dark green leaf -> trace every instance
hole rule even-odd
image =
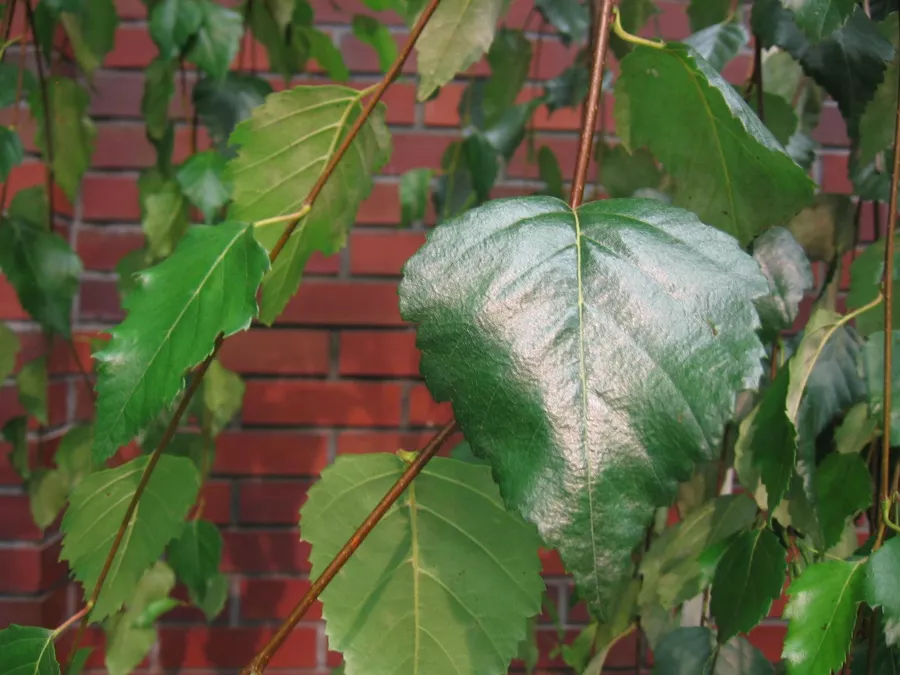
[[[218,81],[223,79],[238,51],[243,31],[243,19],[240,14],[219,4],[213,0],[181,0],[195,3],[202,13],[202,19],[194,42],[186,58]]]
[[[298,211],[339,143],[362,110],[362,94],[357,90],[339,86],[300,86],[269,96],[264,105],[253,111],[252,117],[238,126],[230,139],[239,149],[237,157],[229,161],[225,178],[235,187],[228,217],[248,221],[266,219]],[[361,202],[370,193],[373,174],[389,160],[391,149],[390,136],[384,120],[385,108],[381,103],[369,118],[326,184],[312,209],[290,238],[264,281],[260,319],[271,325],[297,290],[306,262],[315,250],[331,256],[343,247]],[[255,228],[258,240],[270,251],[282,234],[286,223],[271,222]],[[286,178],[273,182],[270,177],[277,174]]]
[[[537,160],[538,162],[539,176],[544,185],[543,194],[561,199],[564,199],[563,186],[563,177],[562,172],[555,154],[549,146],[541,146],[538,152]]]
[[[402,317],[419,325],[417,343],[422,352],[421,371],[436,401],[451,401],[461,428],[477,453],[489,459],[508,506],[536,523],[547,545],[558,548],[592,609],[600,612],[631,568],[631,553],[657,508],[672,503],[679,483],[689,477],[695,463],[717,454],[724,422],[732,416],[735,390],[756,386],[763,351],[755,332],[759,322],[751,301],[769,289],[755,261],[739,249],[733,238],[701,224],[691,213],[649,200],[607,200],[586,204],[575,212],[554,197],[497,200],[437,229],[406,266],[400,290]],[[713,362],[717,377],[707,377]],[[689,335],[692,348],[682,348]],[[489,304],[471,298],[492,298]]]
[[[867,165],[874,162],[878,153],[893,146],[898,90],[898,79],[900,79],[900,39],[897,34],[900,29],[897,13],[892,13],[878,27],[883,36],[890,41],[894,49],[894,57],[884,74],[883,79],[877,88],[872,99],[868,104],[860,120],[860,132],[857,162],[861,165]]]
[[[212,222],[218,210],[228,202],[232,188],[224,179],[226,160],[220,153],[214,150],[209,150],[191,156],[177,171],[176,178],[183,194],[203,213],[207,223]]]
[[[373,48],[378,56],[380,69],[385,73],[389,70],[398,53],[396,43],[389,29],[373,17],[358,14],[353,17],[352,24],[353,33],[357,39]]]
[[[12,105],[16,102],[16,93],[19,87],[19,83],[20,77],[22,82],[22,95],[28,98],[36,88],[37,84],[34,74],[28,69],[20,70],[17,65],[8,60],[5,62],[0,63],[0,108],[6,108]]]
[[[734,235],[745,245],[773,223],[784,222],[811,201],[813,184],[806,174],[785,154],[780,146],[731,86],[689,48],[677,43],[659,49],[639,46],[621,62],[622,71],[616,85],[616,105],[617,130],[626,148],[632,150],[647,146],[662,163],[675,180],[674,204],[693,210],[702,221]],[[668,101],[666,106],[659,106],[660,95]]]
[[[14,370],[18,354],[20,350],[20,341],[15,332],[4,323],[0,322],[0,383],[2,383]]]
[[[306,24],[297,20],[289,26],[282,23],[285,19],[278,4],[266,2],[250,2],[244,8],[249,13],[247,21],[254,36],[267,50],[271,68],[281,74],[287,84],[294,73],[302,71],[309,56],[310,44],[303,28]],[[297,9],[304,5],[298,2]]]
[[[900,567],[900,537],[894,536],[886,541],[882,547],[870,556],[865,566],[864,590],[866,602],[873,608],[880,607],[885,620],[895,624],[900,620],[900,576],[897,572]]]
[[[508,162],[524,137],[526,126],[533,112],[540,105],[541,100],[536,98],[521,104],[507,106],[501,109],[488,102],[487,95],[491,81],[475,80],[464,90],[458,109],[464,128],[464,132],[467,136],[479,131],[487,143]]]
[[[61,16],[61,21],[66,31],[72,51],[81,70],[90,78],[96,69],[102,64],[105,57],[114,47],[116,31],[119,22],[118,13],[113,0],[79,0],[77,12],[71,13],[65,10]]]
[[[484,83],[483,96],[484,117],[488,126],[494,124],[510,106],[513,106],[528,77],[532,56],[531,44],[522,31],[501,28],[496,35],[487,56],[491,71],[491,77]]]
[[[141,105],[141,111],[145,121],[148,136],[153,139],[161,139],[165,137],[169,128],[168,113],[170,102],[174,93],[175,82],[174,77],[177,67],[177,63],[156,58],[145,68],[145,76],[144,89]]]
[[[421,168],[408,171],[401,178],[399,188],[399,196],[401,207],[401,225],[406,228],[413,223],[424,219],[427,205],[430,183],[433,173],[431,169]]]
[[[438,458],[431,461],[321,595],[330,647],[342,652],[348,675],[410,675],[424,672],[439,675],[459,673],[504,675],[525,634],[526,619],[540,611],[543,586],[537,549],[540,543],[533,528],[505,509],[489,467]],[[310,490],[300,515],[302,537],[311,544],[312,575],[318,575],[407,466],[397,455],[377,454],[339,457]]]
[[[149,32],[160,53],[157,61],[172,62],[178,59],[182,51],[187,47],[189,40],[199,32],[204,21],[206,10],[206,3],[193,0],[159,0],[153,7],[149,14]]]
[[[144,249],[138,249],[128,253],[120,259],[116,266],[116,272],[118,276],[117,288],[122,304],[137,286],[137,273],[147,268],[150,264],[148,252]]]
[[[897,675],[900,671],[900,650],[895,646],[889,647],[881,634],[883,629],[879,624],[876,635],[876,644],[874,649],[870,651],[867,637],[855,646],[850,665],[850,675]],[[870,668],[868,662],[871,657],[875,664]],[[880,624],[885,622],[879,620]]]
[[[21,164],[24,157],[24,149],[18,134],[15,130],[4,126],[0,126],[0,182],[5,182],[9,176],[12,169]]]
[[[27,438],[27,418],[23,416],[18,416],[8,420],[0,432],[0,436],[12,446],[8,456],[9,463],[23,481],[27,481],[31,474]]]
[[[171,539],[179,533],[184,518],[193,504],[200,485],[199,474],[189,460],[163,454],[160,458],[147,484],[140,502],[126,527],[126,534],[116,555],[91,616],[94,621],[99,621],[116,612],[131,596],[140,578],[158,559]],[[118,467],[90,474],[73,492],[62,522],[63,537],[61,559],[68,561],[74,577],[83,584],[86,596],[92,592],[116,534],[148,462],[149,457],[140,457]]]
[[[463,160],[463,142],[457,141],[449,145],[442,156],[441,167],[443,172],[436,181],[432,194],[437,219],[439,223],[457,215],[477,204],[477,198],[474,191],[473,178],[466,164]]]
[[[551,113],[560,108],[567,107],[575,107],[581,104],[588,92],[590,80],[588,70],[583,65],[575,65],[567,68],[558,76],[544,82],[544,99],[548,108]]]
[[[696,32],[706,28],[712,25],[724,22],[728,17],[731,10],[731,3],[725,0],[691,0],[687,12],[690,22],[691,30]]]
[[[506,4],[503,0],[485,0],[475,3],[464,0],[444,0],[438,6],[416,43],[418,80],[417,97],[419,101],[427,100],[437,89],[476,62],[490,47],[499,18]]]
[[[721,72],[726,65],[746,46],[749,40],[749,34],[742,24],[731,21],[714,24],[695,33],[683,42],[695,49],[716,71]]]
[[[47,397],[47,390],[48,380],[46,362],[46,357],[39,357],[24,364],[19,371],[16,377],[19,402],[26,411],[44,425],[48,424]]]
[[[788,223],[787,228],[802,247],[811,261],[819,261],[830,262],[852,248],[854,239],[856,207],[848,195],[825,193],[818,193],[814,198],[812,205],[805,208]]]
[[[848,165],[848,176],[853,184],[853,193],[861,199],[867,201],[881,201],[889,204],[890,196],[890,170],[886,168],[892,166],[893,158],[892,150],[883,151],[883,162],[873,162],[867,165],[860,165],[853,150],[851,149]]]
[[[50,222],[49,204],[47,200],[44,186],[35,186],[19,190],[13,197],[8,209],[8,216],[13,219],[17,219],[39,228],[48,229]]]
[[[252,110],[263,103],[265,99],[272,91],[271,86],[265,81],[255,76],[235,73],[228,73],[224,81],[219,82],[209,77],[203,77],[193,89],[193,102],[202,123],[207,127],[211,139],[219,151],[227,154],[228,139],[238,123],[250,117]]]
[[[236,221],[213,226],[197,226],[190,229],[175,252],[163,262],[139,274],[137,287],[127,300],[128,317],[113,330],[109,344],[94,356],[98,363],[97,431],[95,435],[94,458],[100,462],[111,456],[172,403],[183,387],[185,371],[201,362],[211,351],[218,333],[229,335],[247,328],[256,313],[256,294],[259,283],[268,266],[268,257],[254,238],[252,228]]]
[[[221,558],[222,538],[217,527],[208,521],[200,520],[191,520],[185,527],[179,538],[172,541],[167,548],[167,559],[180,580],[192,592],[199,595],[204,592],[210,579],[217,574]]]
[[[463,159],[472,178],[472,182],[477,198],[481,201],[487,200],[496,180],[499,168],[497,153],[485,137],[480,133],[476,132],[465,139],[462,144]]]
[[[867,246],[864,251],[853,260],[850,270],[850,287],[846,300],[847,310],[856,310],[867,305],[876,299],[881,291],[882,278],[884,274],[885,241],[882,239]],[[884,307],[880,304],[854,317],[857,329],[863,336],[869,336],[884,329]],[[893,285],[896,290],[900,281],[900,251],[895,253],[893,269]],[[894,293],[892,299],[893,304],[891,310],[893,316],[900,316],[900,295]]]
[[[710,609],[715,617],[718,630],[718,643],[725,643],[739,633],[749,632],[769,612],[772,602],[780,596],[786,573],[786,551],[775,534],[766,528],[741,533],[729,546],[717,566],[712,588]]]
[[[474,455],[468,442],[464,440],[454,447],[450,454],[451,458],[460,461],[477,464],[486,465],[487,461]]]
[[[70,316],[73,300],[78,289],[79,277],[82,270],[81,261],[69,246],[68,242],[59,235],[48,231],[46,222],[34,223],[16,215],[11,208],[10,220],[0,221],[0,268],[16,291],[23,307],[45,330],[57,333],[68,339],[71,334]]]
[[[142,227],[147,239],[147,246],[151,256],[156,259],[166,258],[171,254],[189,227],[188,203],[178,183],[171,180],[141,190],[142,207],[144,212]]]
[[[307,27],[303,29],[303,33],[309,44],[310,56],[318,62],[321,67],[325,69],[331,79],[338,82],[348,81],[350,73],[345,64],[341,53],[334,44],[331,37],[327,34],[314,28]]]
[[[792,675],[820,675],[838,670],[843,663],[848,653],[858,605],[864,598],[864,571],[866,567],[863,560],[850,562],[830,560],[809,566],[788,588],[789,599],[784,615],[789,621],[783,654]]]
[[[632,197],[637,190],[644,188],[658,188],[662,179],[662,173],[651,153],[643,147],[629,152],[622,144],[610,147],[603,143],[597,143],[596,151],[601,183],[610,197]]]
[[[766,231],[753,241],[753,256],[759,264],[769,283],[770,294],[755,302],[762,324],[764,341],[770,341],[776,337],[780,331],[790,328],[797,316],[800,304],[806,291],[813,286],[814,280],[810,264],[803,249],[787,229],[776,227]]]
[[[55,181],[70,199],[74,200],[83,174],[89,166],[95,143],[96,129],[88,116],[89,94],[72,79],[56,76],[47,81],[47,98],[51,110],[50,123],[53,145],[53,160],[52,167]],[[45,114],[42,95],[36,91],[30,96],[30,107],[36,122],[35,144],[46,155],[44,134]]]
[[[588,8],[579,0],[536,0],[535,6],[547,22],[557,29],[562,39],[563,43],[567,45],[573,42],[580,43],[586,38],[590,23]]]
[[[868,508],[872,502],[873,488],[867,465],[863,458],[856,454],[831,453],[817,468],[816,486],[818,491],[818,511],[825,547],[830,548],[840,540],[847,519]]]
[[[832,33],[843,25],[855,7],[855,2],[851,0],[782,0],[782,4],[792,11],[794,20],[796,24],[813,44],[817,43]]]
[[[863,348],[862,361],[868,392],[868,416],[874,420],[878,429],[882,429],[883,423],[884,381],[884,333],[880,331],[871,334]],[[892,397],[891,418],[891,445],[900,445],[900,401]],[[892,371],[891,375],[892,391],[900,391],[900,363],[892,358]],[[892,339],[895,350],[900,346],[900,331],[892,331]]]
[[[763,98],[763,113],[760,117],[764,119],[766,126],[772,133],[776,140],[784,146],[786,150],[792,138],[797,131],[798,119],[794,110],[786,100],[775,94],[765,92]],[[752,109],[758,113],[756,97],[752,95],[750,102]]]
[[[654,655],[654,675],[773,675],[773,667],[760,652],[745,639],[738,637],[720,646],[716,644],[715,635],[706,627],[685,627],[676,629],[664,636],[657,646]]]
[[[53,641],[53,632],[49,629],[11,624],[7,628],[0,630],[0,651],[3,655],[2,671],[3,675],[10,675],[21,672],[30,675],[60,675],[60,667],[56,657]]]

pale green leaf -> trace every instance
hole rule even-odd
[[[229,581],[227,576],[221,573],[217,573],[206,579],[206,585],[201,592],[196,593],[190,589],[190,598],[192,603],[204,612],[207,620],[211,621],[220,614],[227,600],[229,591]]]
[[[12,624],[0,631],[0,652],[3,656],[0,671],[4,675],[20,675],[60,675],[60,667],[56,657],[53,641],[53,633],[50,629]]]
[[[655,649],[654,658],[654,675],[774,675],[773,667],[759,651],[744,638],[738,637],[732,639],[724,645],[717,645],[714,634],[706,627],[683,627],[675,630],[664,636]]]
[[[131,251],[121,258],[116,265],[116,272],[118,276],[117,285],[117,289],[121,302],[124,304],[127,298],[134,290],[137,286],[137,273],[147,268],[151,262],[149,253],[145,248]]]
[[[730,236],[702,224],[692,213],[650,200],[616,199],[588,203],[574,212],[564,202],[547,196],[494,201],[438,228],[405,267],[399,302],[403,319],[418,324],[417,344],[422,353],[421,371],[435,400],[452,402],[457,421],[476,453],[489,459],[508,506],[536,524],[546,544],[557,548],[593,611],[603,612],[611,594],[631,572],[631,555],[657,508],[671,504],[680,482],[689,479],[695,463],[718,456],[724,423],[733,416],[735,391],[755,387],[761,373],[762,346],[755,332],[760,323],[751,301],[769,290],[757,263]]]
[[[94,456],[98,462],[110,457],[171,404],[183,388],[185,371],[201,362],[210,353],[219,334],[229,335],[247,328],[256,314],[256,293],[260,280],[268,268],[268,258],[253,236],[252,228],[239,222],[227,222],[216,226],[197,226],[190,229],[173,254],[163,262],[138,274],[138,286],[126,301],[127,317],[112,333],[111,341],[94,356],[98,363],[97,410]]]
[[[882,239],[868,245],[854,260],[850,268],[850,287],[846,300],[847,310],[856,310],[874,301],[881,291],[882,278],[884,274],[885,241]],[[865,336],[869,336],[884,329],[884,306],[880,304],[855,316],[855,324],[858,331]],[[893,285],[896,290],[900,281],[900,251],[895,253],[893,269]],[[900,294],[894,292],[891,311],[893,316],[900,317]]]
[[[94,647],[82,647],[77,650],[71,658],[69,667],[65,674],[66,675],[81,675],[87,661],[93,651]]]
[[[484,0],[472,3],[467,0],[444,0],[438,6],[416,43],[418,79],[417,97],[420,102],[428,99],[434,91],[448,82],[458,73],[464,71],[477,61],[490,48],[498,21],[505,6],[504,0]]]
[[[180,601],[171,597],[165,597],[153,601],[147,605],[145,609],[135,618],[132,624],[133,627],[139,629],[149,628],[164,614],[184,604]]]
[[[525,634],[526,619],[540,611],[543,584],[540,577],[539,540],[533,528],[506,511],[488,467],[439,458],[432,460],[354,554],[321,596],[330,648],[342,651],[348,675],[399,675],[428,672],[433,675],[464,673],[504,675]],[[311,545],[312,576],[318,575],[407,466],[397,455],[378,454],[339,457],[310,491],[301,513],[301,534]]]
[[[876,430],[879,426],[877,418],[870,415],[868,403],[859,403],[849,410],[840,426],[835,431],[835,448],[837,452],[845,454],[858,453],[874,439]],[[871,393],[872,383],[869,387]]]
[[[181,54],[182,50],[186,48],[191,37],[197,34],[204,20],[205,10],[205,3],[194,0],[158,0],[152,7],[149,14],[149,32],[159,50],[161,59],[165,61],[176,62]]]
[[[37,81],[33,72],[27,68],[21,70],[12,58],[0,63],[0,108],[6,108],[14,104],[16,100],[16,94],[21,78],[22,94],[27,97],[37,87]]]
[[[749,40],[749,35],[746,29],[742,24],[731,21],[714,24],[695,33],[683,42],[696,50],[716,71],[721,72],[724,68],[747,44]]]
[[[795,23],[812,43],[816,43],[842,26],[855,7],[855,2],[851,0],[781,0],[783,6],[792,11]]]
[[[204,77],[194,87],[192,92],[193,102],[199,118],[206,127],[214,146],[221,152],[226,153],[228,140],[236,125],[249,117],[254,108],[263,104],[264,100],[272,91],[271,84],[253,75],[234,73],[228,73],[222,82],[210,77]]]
[[[788,588],[790,598],[783,614],[789,623],[782,656],[787,661],[790,675],[821,675],[838,670],[848,654],[857,612],[857,605],[863,600],[865,591],[864,579],[866,566],[863,559],[851,562],[829,560],[809,566]]]
[[[48,229],[50,224],[50,217],[49,206],[44,186],[35,186],[19,190],[13,197],[8,209],[8,215],[11,219],[23,221],[38,228]]]
[[[119,19],[114,0],[79,0],[76,13],[64,11],[60,18],[69,40],[70,47],[80,68],[90,79],[94,72],[103,62],[106,56],[114,47],[116,31]]]
[[[2,383],[14,370],[18,354],[20,350],[20,342],[18,337],[15,332],[4,323],[0,321],[0,383]]]
[[[23,416],[17,416],[7,421],[0,432],[0,437],[12,446],[8,456],[8,462],[23,481],[27,481],[31,474],[27,438],[27,418]]]
[[[18,400],[27,413],[36,418],[40,423],[45,425],[49,422],[47,405],[48,389],[48,379],[46,361],[46,357],[39,357],[24,364],[16,375],[16,382],[18,389]]]
[[[856,207],[848,195],[825,193],[818,193],[810,206],[806,207],[788,223],[787,228],[802,247],[810,260],[830,262],[837,256],[851,249],[853,245]]]
[[[238,51],[243,33],[243,18],[238,12],[231,10],[212,0],[180,0],[194,2],[200,9],[202,16],[195,40],[187,56],[188,60],[192,62],[215,79],[220,80],[225,76]]]
[[[91,615],[92,620],[99,621],[113,614],[131,597],[136,585],[143,575],[158,559],[171,539],[178,535],[184,518],[193,504],[200,486],[200,476],[190,460],[163,454],[150,477],[140,501],[126,527],[125,534]],[[73,576],[83,585],[86,596],[92,592],[126,511],[149,460],[145,455],[116,468],[96,472],[84,479],[73,492],[62,522],[63,539],[60,559],[68,561]]]
[[[218,210],[228,202],[231,192],[231,185],[223,178],[227,160],[216,150],[207,150],[193,155],[181,165],[176,174],[176,178],[183,194],[188,198],[193,205],[200,209],[208,223],[213,221]]]
[[[170,103],[175,90],[175,74],[177,70],[177,62],[155,58],[145,69],[144,89],[141,104],[141,112],[145,122],[148,136],[153,139],[164,139],[169,128],[168,115]]]
[[[24,149],[18,134],[15,130],[4,126],[0,126],[0,182],[5,182],[13,169],[21,164],[24,158]]]
[[[243,401],[245,386],[239,375],[223,367],[218,360],[213,360],[204,378],[203,387],[203,404],[209,416],[208,422],[211,434],[214,436],[221,432],[240,411]]]
[[[93,442],[93,426],[79,425],[69,430],[62,440],[54,458],[59,470],[63,472],[70,486],[74,488],[93,470],[93,463],[91,450]]]
[[[883,425],[884,380],[884,332],[877,332],[870,335],[862,351],[862,362],[867,383],[869,416],[880,430]],[[890,413],[891,423],[891,445],[900,445],[900,400],[892,397],[892,405]],[[900,359],[892,360],[891,386],[893,391],[900,391]],[[895,353],[900,353],[898,346],[900,342],[900,331],[892,331],[892,337]]]
[[[621,73],[614,88],[617,131],[627,149],[632,150],[645,146],[660,160],[675,181],[674,204],[692,210],[703,221],[735,236],[745,245],[773,223],[785,222],[812,200],[814,184],[800,167],[795,164],[735,90],[690,47],[670,43],[663,49],[638,46],[621,62]],[[658,105],[661,97],[667,101],[667,106]]]
[[[312,187],[362,109],[361,93],[353,88],[330,86],[301,86],[269,96],[264,105],[254,110],[251,118],[237,126],[230,143],[239,146],[238,156],[229,161],[225,176],[235,187],[228,217],[247,221],[260,220],[291,213],[299,210]],[[264,323],[271,324],[297,290],[306,262],[315,250],[331,256],[344,246],[360,203],[370,193],[373,174],[389,160],[391,147],[390,136],[384,121],[385,107],[379,104],[330,177],[312,209],[296,229],[264,281],[260,317]],[[270,251],[285,230],[286,222],[279,222],[256,227],[256,237]]]
[[[181,582],[195,595],[204,595],[211,578],[217,574],[221,558],[222,538],[217,527],[208,521],[200,520],[192,520],[186,525],[179,538],[172,541],[167,548],[167,559]]]
[[[142,190],[142,205],[144,213],[142,227],[147,239],[147,245],[151,256],[156,259],[166,258],[171,254],[189,227],[188,202],[178,183],[172,180],[168,180],[146,191]]]
[[[89,166],[94,149],[97,132],[88,115],[90,96],[78,83],[69,78],[54,76],[46,84],[48,102],[51,113],[49,122],[53,145],[53,157],[52,168],[55,181],[70,199],[74,201],[83,175]],[[45,113],[42,95],[37,90],[30,96],[30,107],[36,122],[35,143],[47,158],[45,143]]]
[[[55,520],[64,506],[69,493],[69,487],[65,474],[58,470],[37,469],[32,475],[28,483],[29,504],[32,517],[36,525],[43,530],[50,526]]]
[[[623,0],[619,5],[619,18],[625,31],[632,34],[639,34],[649,19],[660,12],[653,0]],[[623,40],[613,33],[610,37],[610,46],[617,57],[620,61],[630,52],[634,45]],[[608,88],[605,77],[602,88]],[[609,71],[605,75],[610,75]]]
[[[794,109],[788,101],[777,95],[764,91],[763,98],[763,113],[759,112],[757,99],[755,95],[751,97],[749,102],[752,109],[758,114],[777,141],[784,146],[786,152],[793,157],[788,150],[791,140],[797,132],[799,120]]]
[[[406,227],[424,219],[427,207],[430,184],[433,173],[432,169],[420,168],[408,171],[400,178],[399,195],[401,210],[401,226]]]
[[[382,72],[387,72],[397,56],[397,46],[389,29],[383,24],[373,17],[358,14],[353,16],[352,25],[353,34],[357,39],[373,48],[378,56],[379,66]]]
[[[335,45],[331,36],[317,29],[308,26],[303,28],[302,32],[309,44],[309,53],[311,58],[315,59],[333,81],[344,82],[349,79],[350,74],[341,53]]]
[[[806,291],[812,288],[814,279],[811,266],[803,248],[794,238],[790,231],[780,227],[774,227],[766,231],[753,241],[753,256],[759,264],[769,283],[770,294],[758,300],[755,304],[763,326],[763,339],[769,341],[775,338],[782,330],[790,329],[797,316],[800,304]]]

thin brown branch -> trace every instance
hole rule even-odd
[[[54,639],[63,633],[69,628],[84,617],[89,611],[89,606],[86,605],[66,620],[58,627],[53,632]],[[67,668],[66,670],[62,672],[67,672]]]
[[[27,47],[30,35],[30,31],[26,30],[19,46],[19,57],[16,86],[16,90],[12,113],[12,119],[10,125],[10,129],[17,130],[21,111],[21,104],[23,91],[24,71],[26,64]],[[2,190],[0,190],[0,213],[5,208],[8,188],[11,181],[7,180],[3,182]]]
[[[893,357],[892,324],[894,256],[898,201],[898,180],[900,180],[900,96],[898,96],[893,152],[893,167],[891,175],[891,184],[889,208],[889,214],[885,244],[884,271],[882,282],[882,292],[884,299],[884,343],[883,418],[882,427],[883,433],[880,477],[881,481],[881,499],[882,503],[891,499],[890,484],[891,421],[892,401],[892,363]],[[884,539],[886,524],[882,518],[874,545],[874,551],[880,547]]]
[[[762,59],[762,44],[758,35],[754,35],[754,53],[752,83],[755,90],[756,100],[756,111],[760,121],[764,122],[765,118],[764,113],[764,95],[763,82]]]
[[[16,0],[10,0],[6,6],[2,20],[2,43],[8,41],[10,36],[17,3]]]
[[[570,204],[573,209],[581,205],[583,198],[593,143],[593,138],[596,125],[601,92],[604,66],[609,40],[609,36],[614,0],[602,0],[599,19],[597,23],[594,57],[592,66],[590,86],[582,121],[580,141],[570,199]]]
[[[438,431],[435,435],[418,454],[391,489],[385,495],[318,578],[313,582],[310,588],[270,640],[240,673],[240,675],[261,675],[270,660],[319,596],[371,532],[381,519],[457,428],[456,421],[451,421]]]

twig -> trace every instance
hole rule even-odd
[[[881,497],[882,503],[890,503],[891,496],[890,489],[891,414],[892,410],[892,360],[893,356],[892,325],[893,274],[894,260],[895,236],[898,202],[898,180],[900,180],[900,101],[898,99],[893,148],[893,167],[891,175],[891,184],[888,221],[885,245],[884,270],[882,282],[882,293],[884,297],[884,346],[883,415],[882,430]],[[883,542],[886,524],[883,519],[878,530],[873,550],[877,550]]]
[[[602,86],[604,64],[609,41],[609,35],[614,5],[614,0],[602,0],[596,34],[596,45],[592,67],[590,87],[581,124],[581,134],[569,205],[574,209],[582,203],[591,155]]]
[[[753,75],[752,82],[755,89],[757,114],[761,122],[765,122],[764,111],[764,95],[762,65],[762,44],[758,35],[754,35],[754,56]]]
[[[2,22],[2,42],[8,41],[11,31],[17,2],[14,0],[10,0],[6,6]]]
[[[23,88],[25,61],[27,53],[27,47],[30,35],[30,31],[26,30],[20,46],[18,67],[16,85],[16,90],[13,107],[10,129],[17,130],[21,108],[21,104]],[[0,213],[5,208],[8,188],[11,181],[7,180],[3,182],[2,190],[0,190]]]
[[[451,421],[440,429],[409,465],[399,479],[368,516],[322,573],[312,584],[307,592],[268,642],[242,671],[239,675],[261,675],[272,657],[284,642],[311,606],[399,497],[440,449],[444,443],[457,429],[456,421]]]

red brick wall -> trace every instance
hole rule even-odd
[[[434,404],[418,378],[414,333],[399,318],[396,293],[402,264],[424,240],[422,230],[399,230],[398,176],[412,167],[437,166],[445,146],[457,136],[457,104],[463,84],[448,84],[434,102],[416,104],[412,79],[406,77],[391,88],[386,98],[394,139],[394,156],[361,209],[347,249],[333,258],[314,258],[302,287],[274,329],[254,328],[227,341],[221,358],[246,378],[247,392],[240,423],[220,437],[213,476],[207,488],[207,516],[222,526],[225,543],[224,564],[231,577],[231,595],[223,614],[209,627],[196,610],[179,610],[164,619],[159,648],[150,653],[147,673],[186,668],[225,673],[243,666],[307,587],[307,546],[297,538],[297,514],[309,484],[336,455],[416,447],[448,414],[448,408]],[[118,0],[122,20],[115,48],[95,77],[91,110],[99,132],[93,164],[84,181],[81,201],[72,207],[57,196],[59,223],[84,261],[85,273],[74,320],[79,335],[87,335],[121,318],[113,268],[123,254],[142,245],[136,181],[139,170],[155,161],[140,120],[143,68],[156,53],[146,30],[144,6],[137,0]],[[0,451],[0,627],[10,622],[56,626],[80,605],[80,592],[66,581],[66,568],[57,562],[60,535],[51,529],[44,535],[31,524],[27,500]],[[74,360],[64,344],[52,345],[50,398],[51,429],[41,444],[47,453],[69,422],[91,417],[91,402],[77,376]],[[316,607],[271,664],[297,672],[324,673],[340,659],[328,650]],[[366,12],[357,0],[342,0],[343,14],[325,0],[316,1],[316,14],[338,41],[360,87],[378,79],[373,55],[353,38],[347,25],[354,12]],[[828,104],[817,137],[826,146],[814,171],[827,191],[848,191],[844,127],[837,109]],[[543,108],[536,115],[537,142],[554,148],[565,173],[574,166],[578,112],[562,110],[549,117]],[[26,360],[45,350],[44,342],[18,305],[13,292],[0,275],[0,317],[21,332]],[[551,598],[559,603],[564,624],[573,632],[587,617],[581,608],[567,608],[568,586],[556,556],[545,557]],[[559,74],[573,54],[547,34],[532,72],[535,82]],[[535,189],[536,168],[526,162],[524,146],[513,160],[498,191],[499,195]],[[659,25],[664,38],[676,40],[689,32],[683,4],[662,0]],[[776,623],[757,629],[753,637],[772,659],[778,658],[783,628]],[[10,189],[43,181],[41,166],[33,161],[14,172]],[[0,425],[19,411],[11,385],[0,389]],[[610,666],[631,667],[636,644],[627,640],[611,655]],[[507,22],[522,27],[531,12],[530,0],[514,0]],[[746,78],[751,60],[745,53],[725,71],[734,83]],[[188,126],[182,122],[177,134],[175,162],[188,153]],[[265,71],[265,51],[252,48],[244,60]],[[399,44],[406,30],[395,16],[379,17],[392,24]],[[546,625],[539,636],[545,648],[554,644],[554,632]],[[605,97],[607,131],[612,129],[612,96]],[[186,112],[176,96],[172,112],[184,120]],[[559,660],[543,656],[542,668],[559,667]],[[80,357],[87,359],[87,345],[79,342]],[[485,73],[483,63],[471,71]]]

